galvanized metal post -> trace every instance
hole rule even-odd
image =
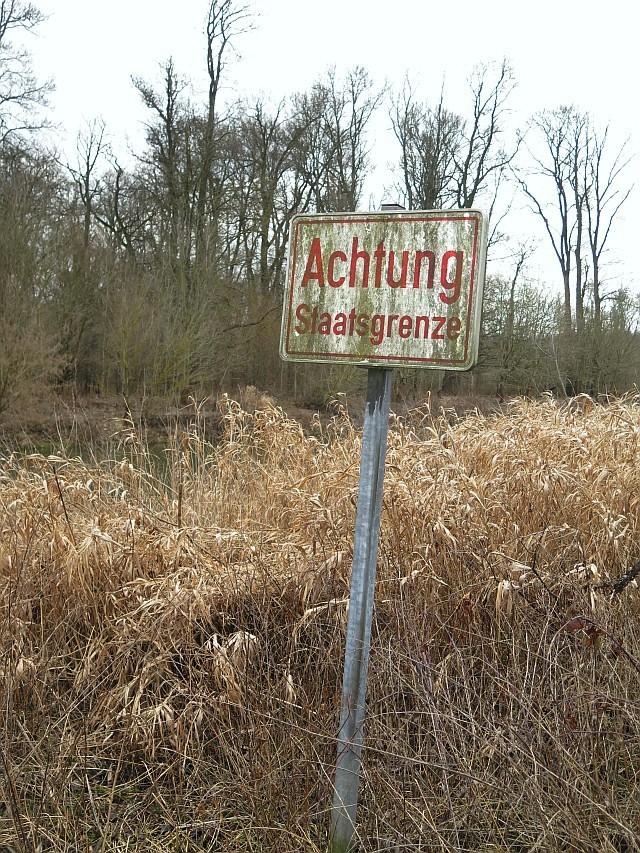
[[[382,494],[393,370],[382,368],[369,368],[368,373],[355,534],[341,707],[331,829],[331,853],[345,853],[352,847],[356,818],[366,692],[382,499]]]

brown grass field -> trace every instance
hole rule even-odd
[[[128,851],[326,851],[358,478],[360,436],[342,409],[327,426],[318,421],[307,431],[269,403],[252,413],[223,398],[223,434],[214,447],[202,439],[197,406],[189,430],[177,435],[162,470],[134,428],[121,435],[119,459],[91,464],[61,456],[0,454],[0,851]],[[640,560],[640,397],[606,404],[515,401],[502,415],[461,417],[426,405],[390,422],[358,823],[358,851],[636,851],[640,849],[640,590],[632,569]]]

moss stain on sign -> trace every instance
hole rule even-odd
[[[311,215],[296,216],[291,225],[290,249],[281,338],[281,357],[293,361],[338,361],[363,365],[443,367],[454,370],[468,370],[476,360],[478,343],[486,248],[486,218],[477,210]]]

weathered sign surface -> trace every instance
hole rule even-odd
[[[451,370],[469,370],[477,356],[486,250],[486,219],[481,212],[473,210],[298,215],[292,222],[281,340],[281,358],[292,361],[341,362],[364,365],[442,367]]]

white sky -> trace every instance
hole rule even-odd
[[[506,0],[460,0],[457,4],[404,0],[316,0],[255,0],[253,7],[259,14],[255,30],[236,39],[238,55],[231,58],[223,84],[225,97],[232,101],[238,94],[261,95],[274,101],[307,87],[332,64],[339,72],[363,64],[375,81],[399,86],[408,71],[417,93],[425,99],[437,98],[444,75],[446,100],[449,108],[468,113],[466,80],[475,63],[509,58],[519,85],[512,99],[513,127],[524,128],[528,116],[541,109],[567,103],[589,111],[600,124],[609,123],[618,144],[630,135],[630,152],[640,149],[640,111],[637,94],[637,28],[631,16],[632,3],[615,0],[597,4],[591,0],[541,0],[529,5]],[[48,18],[28,44],[39,75],[52,77],[57,87],[51,101],[65,149],[71,152],[76,134],[86,121],[102,116],[117,151],[126,152],[127,140],[139,151],[145,112],[131,83],[131,75],[157,80],[159,64],[172,55],[177,72],[189,78],[204,102],[206,62],[204,30],[209,2],[202,0],[36,0]],[[640,223],[636,190],[626,204],[623,221],[617,225],[610,255],[617,257],[618,282],[637,286],[640,282],[633,260]],[[391,180],[386,166],[394,156],[393,140],[384,109],[377,118],[371,156],[377,167],[367,183],[367,193],[378,204]],[[517,235],[531,234],[545,240],[539,220],[514,214],[507,227]],[[545,277],[555,270],[547,251],[540,251],[537,262]],[[640,185],[640,156],[625,173],[629,182]]]

